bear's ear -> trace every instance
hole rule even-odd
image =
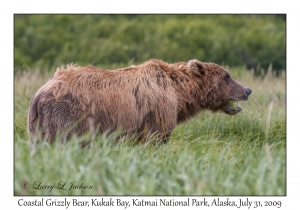
[[[193,71],[194,71],[201,74],[202,75],[206,74],[205,73],[205,64],[200,61],[199,61],[195,59],[191,60],[187,63],[187,68],[192,70]]]

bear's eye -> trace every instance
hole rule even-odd
[[[224,78],[227,79],[231,78],[229,77],[231,76],[227,73],[226,73]]]

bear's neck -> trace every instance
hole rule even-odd
[[[207,91],[203,88],[205,84],[204,83],[203,77],[197,75],[190,70],[186,70],[186,63],[182,62],[177,64],[170,65],[168,74],[172,81],[172,85],[176,92],[178,100],[178,114],[177,121],[178,123],[183,122],[200,112],[202,110],[206,109],[207,105],[205,99],[207,96]]]

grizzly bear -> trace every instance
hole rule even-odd
[[[120,129],[126,134],[132,135],[136,134],[138,140],[146,140],[150,135],[155,135],[161,140],[166,142],[177,124],[190,118],[203,110],[220,111],[230,115],[233,115],[241,111],[241,107],[232,107],[228,100],[238,101],[247,99],[252,90],[245,87],[230,76],[228,72],[218,65],[213,63],[209,63],[193,60],[171,64],[158,60],[152,59],[139,65],[115,70],[100,69],[90,65],[85,67],[70,65],[65,69],[57,69],[53,78],[40,88],[30,101],[28,117],[28,129],[29,137],[39,132],[42,139],[53,142],[59,133],[62,134],[60,140],[64,142],[70,138],[73,134],[82,135],[94,129],[101,133],[108,131],[112,132]]]

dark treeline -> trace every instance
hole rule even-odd
[[[272,63],[272,69],[278,72],[286,69],[286,15],[281,15],[119,15],[14,15],[14,51],[15,71],[29,70],[39,68],[43,71],[53,70],[59,66],[68,64],[73,62],[79,65],[86,65],[91,64],[99,67],[110,68],[120,67],[139,63],[152,58],[164,60],[170,63],[194,59],[231,66],[244,66],[248,69],[252,68],[261,71],[267,70]]]

